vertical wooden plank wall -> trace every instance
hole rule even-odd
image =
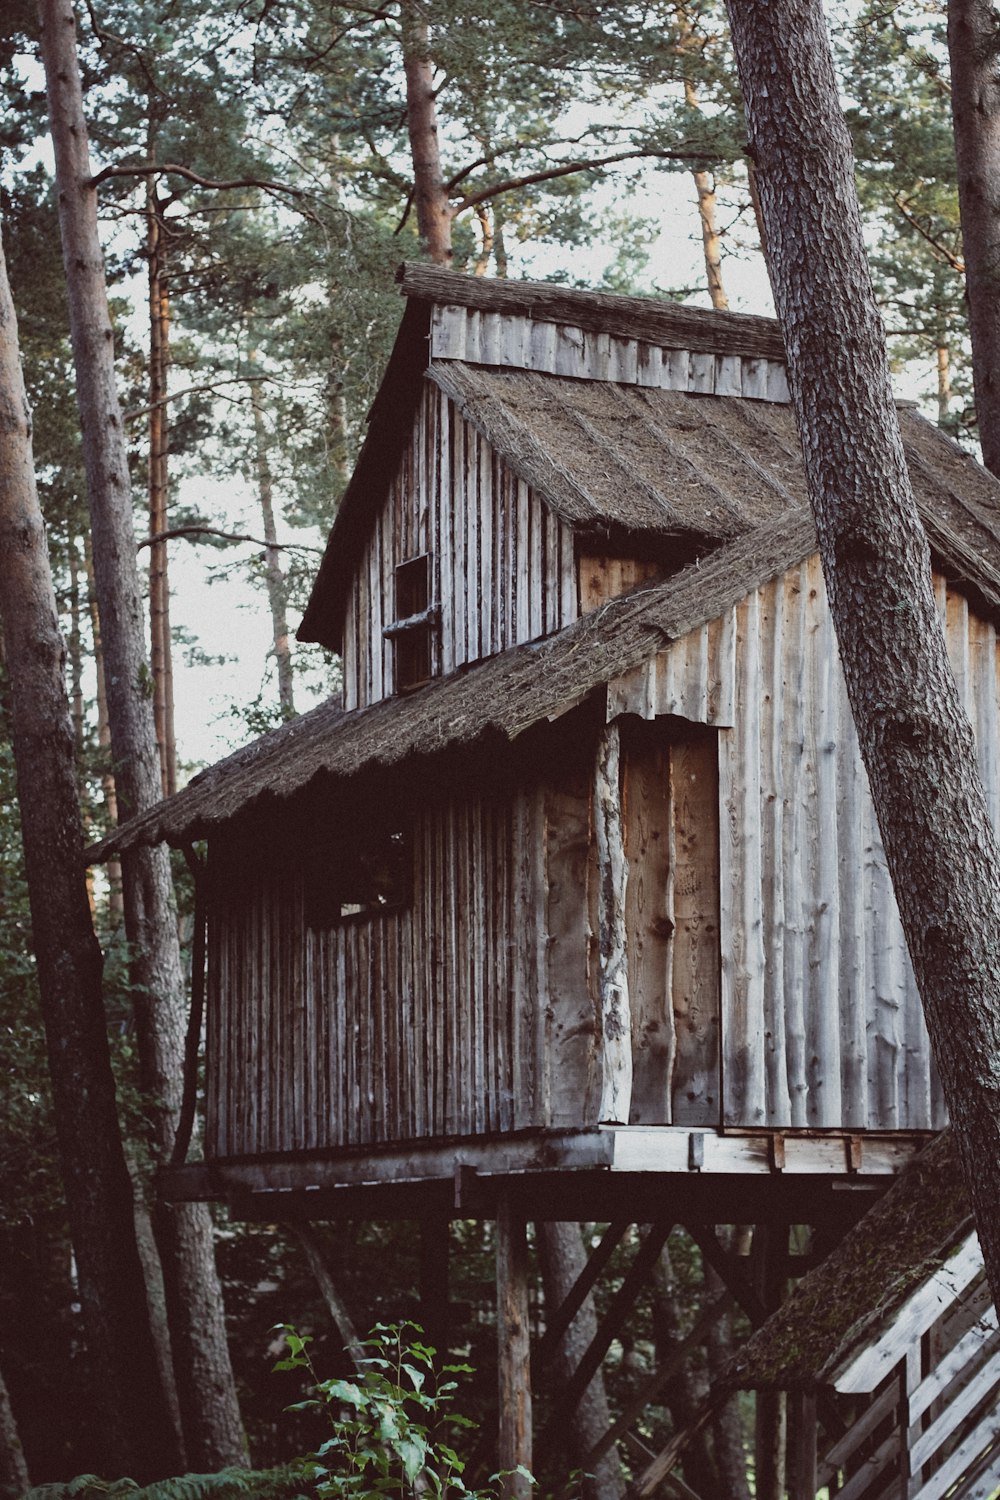
[[[846,695],[818,559],[813,559],[750,596],[736,609],[736,725],[720,736],[721,807],[729,836],[723,839],[723,1055],[725,1120],[732,1124],[922,1129],[943,1123],[925,1030]],[[979,682],[985,698],[996,703],[995,656]],[[951,630],[951,646],[961,651],[962,632]]]
[[[679,715],[719,727],[724,1119],[732,1125],[885,1129],[938,1128],[946,1117],[845,690],[818,558],[748,595],[725,619],[694,631],[610,687],[608,714]],[[953,665],[977,738],[980,766],[994,823],[1000,827],[1000,742],[997,629],[971,612],[964,597],[938,576],[936,589]]]
[[[577,617],[577,587],[572,533],[524,484],[511,475],[490,446],[431,382],[427,382],[412,434],[386,501],[362,554],[348,599],[343,639],[344,704],[349,710],[378,700],[394,692],[393,648],[382,632],[394,618],[394,569],[400,561],[425,552],[431,555],[431,595],[441,609],[440,631],[433,634],[432,673],[445,673],[523,641],[558,631]]]
[[[347,917],[320,931],[306,924],[301,874],[273,867],[248,871],[246,855],[214,855],[220,874],[211,913],[206,1151],[211,1158],[351,1146],[584,1123],[595,1116],[596,1010],[592,996],[588,885],[593,879],[586,784],[572,780],[517,790],[511,800],[458,796],[425,809],[413,819],[414,893],[410,907],[369,917]]]

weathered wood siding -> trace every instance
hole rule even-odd
[[[247,849],[214,852],[210,943],[206,1153],[213,1158],[579,1124],[597,1117],[599,1017],[590,936],[588,887],[592,886],[587,785],[578,778],[504,798],[454,798],[416,814],[413,828],[413,901],[407,908],[374,916],[344,918],[322,931],[307,927],[301,863],[249,860]]]
[[[426,382],[412,436],[361,558],[349,593],[343,636],[344,706],[351,709],[388,697],[395,691],[393,645],[382,632],[394,619],[394,569],[404,560],[425,553],[431,558],[431,602],[440,606],[440,624],[432,631],[432,675],[444,674],[515,644],[555,632],[578,617],[577,583],[572,532],[503,464],[492,448],[431,382]]]
[[[462,307],[435,306],[432,319],[431,350],[433,359],[458,359],[470,363],[520,368],[565,376],[667,389],[785,402],[790,400],[783,361],[752,356],[666,348],[640,340],[517,315]]]
[[[722,621],[693,632],[645,667],[612,685],[609,713],[679,714],[719,727],[721,859],[723,1119],[730,1125],[921,1129],[942,1125],[944,1109],[844,685],[819,562],[815,558],[747,597]],[[1000,824],[1000,766],[998,762],[998,653],[995,627],[972,614],[964,598],[938,577],[936,586],[951,656],[977,737],[981,768],[994,821]]]

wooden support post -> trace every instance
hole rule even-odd
[[[787,1398],[784,1392],[766,1390],[757,1392],[755,1434],[755,1500],[783,1500],[785,1488],[787,1426]],[[787,1277],[788,1247],[788,1225],[780,1224],[755,1225],[751,1256],[751,1266],[757,1294],[768,1313],[777,1309],[783,1299]]]
[[[532,1465],[532,1403],[531,1399],[527,1245],[524,1217],[513,1207],[509,1193],[501,1193],[497,1207],[496,1248],[499,1431],[498,1436],[498,1467],[509,1476],[503,1482],[504,1500],[530,1500],[532,1486],[528,1479],[514,1471],[520,1465],[530,1472]]]
[[[449,1337],[449,1273],[450,1225],[446,1217],[421,1218],[420,1230],[419,1265],[421,1320],[429,1343],[439,1351],[447,1350]]]
[[[791,1493],[795,1500],[815,1500],[817,1489],[817,1418],[815,1393],[803,1391],[794,1392],[792,1418],[794,1450],[794,1461],[792,1481],[794,1487]]]
[[[607,727],[599,742],[594,788],[594,818],[598,863],[598,910],[602,1031],[602,1088],[598,1119],[608,1122],[629,1123],[633,1068],[625,909],[628,866],[625,854],[620,783],[620,737],[617,722]]]

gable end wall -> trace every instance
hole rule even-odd
[[[382,634],[394,617],[394,569],[401,561],[424,552],[431,553],[431,601],[441,606],[440,626],[433,632],[432,673],[437,677],[514,645],[559,631],[578,617],[573,534],[524,483],[513,476],[489,445],[432,383],[427,381],[410,442],[358,563],[348,596],[343,635],[344,708],[354,709],[390,696],[395,690],[392,644]]]

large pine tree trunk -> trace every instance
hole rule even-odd
[[[972,351],[977,424],[986,466],[1000,477],[1000,72],[997,61],[1000,44],[1000,23],[995,6],[987,0],[948,0],[948,39],[951,64],[951,92],[960,208]]]
[[[135,558],[130,481],[114,368],[113,343],[84,115],[72,0],[39,0],[50,124],[55,157],[60,221],[94,551],[94,562],[119,813],[130,817],[157,802],[161,789],[159,757],[146,687],[150,678],[143,645],[143,607]],[[189,1465],[203,1470],[246,1461],[214,1258],[211,1218],[205,1205],[157,1205],[153,1218],[164,1272],[174,1364]],[[147,1101],[154,1152],[160,1160],[169,1160],[181,1104],[185,1028],[183,984],[168,853],[164,847],[130,853],[123,861],[123,889],[141,1085]]]
[[[850,701],[936,1060],[961,1152],[994,1298],[1000,1296],[1000,954],[1000,856],[978,775],[974,739],[952,675],[934,601],[928,546],[913,499],[891,391],[884,338],[865,255],[848,132],[841,112],[820,0],[727,0],[766,229],[772,285],[785,336],[790,380],[827,584]]]
[[[102,958],[93,930],[87,895],[72,727],[63,676],[64,655],[33,474],[29,420],[19,364],[14,314],[0,249],[0,607],[11,688],[13,737],[35,949],[60,1152],[87,1336],[93,1398],[100,1412],[108,1472],[149,1480],[175,1471],[178,1459],[156,1364],[133,1220],[132,1193],[120,1137],[102,999]]]

